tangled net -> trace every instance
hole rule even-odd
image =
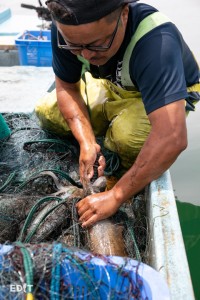
[[[78,170],[79,147],[76,141],[70,136],[62,138],[41,129],[34,114],[4,114],[4,118],[12,131],[12,135],[0,144],[0,243],[14,246],[12,250],[1,257],[1,284],[4,288],[4,292],[0,293],[0,299],[23,299],[24,292],[29,293],[29,288],[27,288],[27,274],[34,272],[28,282],[32,282],[33,286],[30,291],[38,299],[77,299],[111,299],[114,291],[105,266],[99,271],[103,277],[96,278],[93,284],[94,268],[92,262],[96,254],[91,254],[92,245],[90,232],[80,226],[76,209],[76,203],[85,196],[80,180]],[[135,196],[131,201],[124,203],[119,210],[110,220],[113,226],[112,235],[115,231],[118,237],[121,237],[127,257],[135,259],[139,262],[145,262],[147,250],[147,230],[145,196],[144,191]],[[103,148],[103,138],[96,139],[100,144],[107,163],[105,173],[108,175],[117,174],[120,164],[116,155]],[[136,277],[129,294],[119,285],[122,291],[114,289],[118,299],[144,299],[141,292],[142,283]],[[107,292],[111,298],[106,298],[97,286],[106,286]],[[24,287],[26,283],[26,287],[16,293],[10,290],[12,285]],[[59,279],[52,283],[52,272],[60,274]],[[76,283],[79,276],[82,283],[79,289],[77,284],[68,281],[74,279]],[[66,280],[66,272],[76,274],[70,277]],[[61,273],[62,265],[66,260],[71,263],[64,263],[66,268]],[[102,183],[98,187],[100,191],[106,188]],[[116,268],[115,263],[111,262],[111,268]],[[117,274],[121,276],[120,266]],[[57,257],[54,251],[60,251]],[[93,242],[98,242],[98,235]],[[79,275],[74,270],[78,268]],[[98,257],[103,253],[97,253]],[[28,262],[25,268],[25,260]]]

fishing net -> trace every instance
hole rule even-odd
[[[147,261],[148,229],[146,219],[145,191],[141,192],[132,199],[123,204],[117,213],[107,221],[101,221],[94,230],[83,229],[79,223],[76,208],[76,203],[85,196],[79,177],[79,146],[72,136],[61,137],[41,129],[34,114],[21,114],[4,114],[3,116],[11,131],[10,137],[1,141],[0,150],[0,243],[7,245],[14,245],[10,254],[0,257],[1,267],[1,288],[4,287],[0,299],[23,299],[24,293],[30,292],[26,285],[29,272],[33,273],[29,284],[34,286],[29,290],[38,299],[60,299],[58,295],[66,299],[106,299],[98,287],[111,287],[105,292],[112,296],[114,292],[112,285],[108,278],[108,272],[105,268],[103,255],[117,255],[137,259],[138,263]],[[116,174],[121,166],[117,156],[103,147],[103,138],[98,138],[97,142],[101,145],[102,151],[106,159],[107,165],[105,172],[108,175]],[[129,292],[136,295],[134,299],[143,299],[139,285],[139,281],[136,276]],[[103,266],[95,272],[91,261],[95,256],[95,252],[98,257],[102,256]],[[127,291],[122,292],[122,283],[118,283],[120,288],[116,290],[118,299],[131,299]],[[52,283],[52,272],[59,273],[59,279]],[[75,280],[80,277],[81,286],[79,291],[78,284],[68,282]],[[98,190],[105,190],[105,185],[101,183]],[[118,272],[116,276],[121,276],[121,267],[118,267]],[[112,261],[110,268],[116,268],[116,264]],[[54,251],[59,251],[58,262]],[[21,291],[15,291],[18,286],[23,287]],[[112,247],[113,253],[105,252]],[[93,272],[102,274],[95,277]],[[74,274],[66,277],[66,272]],[[85,253],[80,256],[80,252],[84,249]],[[121,244],[124,245],[120,249],[116,248]],[[120,294],[127,293],[124,298]],[[25,266],[26,260],[29,267]],[[4,291],[8,292],[6,297]],[[95,179],[91,184],[95,184]],[[112,240],[115,235],[115,241]],[[100,250],[102,246],[102,254]]]
[[[17,242],[12,247],[8,246],[0,250],[4,251],[3,261],[0,260],[0,267],[2,268],[1,277],[1,287],[0,292],[3,299],[22,299],[25,293],[30,293],[34,295],[35,299],[122,299],[152,299],[150,290],[147,283],[144,279],[145,275],[145,265],[129,258],[122,258],[114,256],[98,256],[87,251],[74,248],[68,248],[59,243],[45,244],[47,243],[33,244],[26,244],[26,248],[23,244]]]

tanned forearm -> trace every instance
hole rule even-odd
[[[93,177],[94,171],[93,167],[95,162],[97,158],[97,155],[100,151],[100,146],[96,142],[95,138],[86,106],[84,100],[81,95],[80,90],[80,83],[72,84],[66,83],[56,77],[56,82],[57,100],[58,106],[63,116],[72,132],[73,135],[78,142],[80,146],[79,165],[79,172],[81,180],[84,186],[86,186],[89,180]],[[98,173],[102,174],[105,162],[104,163],[104,158],[100,155],[99,162]]]
[[[58,106],[63,116],[71,130],[74,136],[80,145],[84,145],[86,148],[89,143],[95,143],[95,139],[92,128],[91,126],[87,109],[83,99],[80,93],[80,83],[72,84],[68,84],[57,78],[56,79],[56,84],[57,98]]]
[[[156,179],[171,166],[178,156],[187,146],[187,134],[185,120],[185,116],[184,101],[177,101],[179,102],[173,103],[166,108],[159,109],[159,114],[155,113],[149,116],[152,125],[152,129],[135,162],[129,170],[118,182],[113,189],[116,196],[117,201],[122,204],[124,201],[137,193],[152,181]],[[165,122],[162,118],[166,118],[166,122]],[[171,113],[168,118],[169,111]],[[166,128],[166,123],[169,126]],[[173,115],[173,109],[175,113]]]

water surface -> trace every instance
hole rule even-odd
[[[200,261],[199,257],[200,253],[200,206],[196,206],[190,203],[180,202],[182,201],[177,201],[177,205],[180,221],[184,242],[190,270],[191,277],[195,294],[195,299],[200,300]]]

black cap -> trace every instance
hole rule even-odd
[[[51,10],[50,11],[54,19],[59,22],[68,25],[77,25],[84,24],[96,21],[104,17],[112,12],[121,6],[125,4],[132,3],[139,0],[49,0],[46,1],[47,7],[49,3],[56,3],[61,5],[68,14],[63,16],[62,16],[55,12]]]

